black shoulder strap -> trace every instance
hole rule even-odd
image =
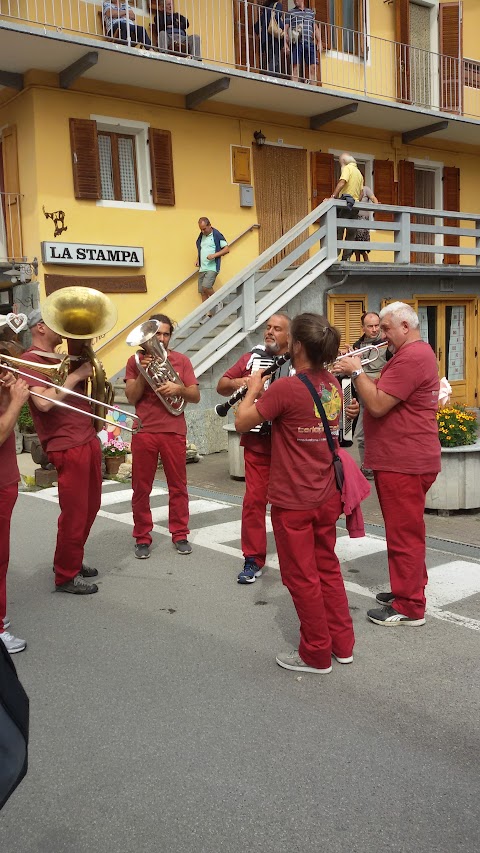
[[[330,428],[322,402],[318,393],[311,381],[305,374],[297,374],[297,376],[309,390],[313,398],[322,421],[326,438],[330,449],[335,458],[337,454],[336,449]]]

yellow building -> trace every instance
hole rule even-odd
[[[263,4],[237,0],[174,0],[174,12],[188,18],[187,40],[168,32],[168,13],[161,0],[139,0],[131,9],[140,31],[114,25],[110,31],[101,3],[88,0],[57,0],[47,5],[28,0],[5,0],[0,7],[0,100],[2,220],[0,230],[0,298],[27,312],[56,287],[85,282],[109,293],[117,305],[120,321],[100,346],[108,376],[119,376],[130,353],[124,342],[129,330],[148,316],[152,306],[180,321],[179,347],[191,355],[200,349],[202,337],[214,342],[197,364],[209,406],[216,372],[253,338],[269,305],[326,310],[351,342],[358,336],[361,310],[378,310],[386,299],[409,299],[420,312],[423,333],[436,349],[441,371],[453,380],[456,398],[475,406],[478,386],[480,219],[478,159],[480,148],[480,2],[440,2],[432,0],[306,0],[318,23],[316,64],[299,68],[298,80],[292,79],[293,1],[283,0],[274,27],[268,26]],[[314,237],[281,273],[288,285],[289,270],[303,264],[304,276],[269,301],[256,285],[261,269],[242,275],[257,257],[331,195],[338,173],[338,154],[351,151],[380,202],[395,207],[377,216],[367,276],[363,263],[338,264],[325,242],[328,269],[314,265],[323,219],[306,223],[305,235]],[[233,245],[218,278],[233,306],[200,330],[195,261],[198,217],[207,215]],[[300,241],[296,238],[260,265],[268,270]],[[441,216],[441,211],[461,211],[466,218]],[[332,226],[325,226],[325,240],[334,240]]]

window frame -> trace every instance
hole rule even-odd
[[[103,136],[110,138],[110,149],[111,157],[114,199],[101,199],[104,201],[119,201],[125,203],[138,203],[139,199],[139,194],[137,168],[137,154],[134,134],[118,133],[114,131],[100,130],[97,127],[97,137]],[[127,139],[133,141],[133,161],[136,201],[123,199],[121,196],[122,191],[121,182],[120,159],[118,144],[118,139]]]
[[[325,52],[329,56],[347,62],[362,63],[367,67],[371,67],[370,24],[370,5],[369,0],[364,0],[365,20],[365,34],[360,27],[360,22],[357,30],[352,30],[352,32],[356,32],[363,37],[366,50],[364,56],[361,53],[347,52],[336,47],[329,46]],[[340,29],[350,29],[339,25],[330,20],[330,27]],[[343,2],[341,0],[334,0],[335,4]]]
[[[119,200],[100,199],[95,202],[98,207],[104,207],[151,211],[156,211],[156,206],[153,202],[152,192],[153,188],[153,178],[151,170],[148,143],[149,123],[96,114],[92,114],[88,117],[97,124],[97,133],[114,133],[125,136],[133,136],[135,143],[135,165],[138,202],[131,202]]]

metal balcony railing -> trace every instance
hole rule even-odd
[[[0,193],[0,262],[10,262],[23,260],[23,254],[21,224],[20,195],[16,193]]]
[[[310,74],[305,60],[311,49],[301,39],[295,44],[290,13],[279,13],[275,27],[271,26],[264,7],[248,0],[174,0],[175,13],[188,19],[187,38],[179,29],[174,28],[161,0],[138,0],[132,7],[131,27],[119,26],[115,11],[110,17],[103,3],[87,0],[2,0],[0,21],[32,23],[46,30],[85,35],[115,43],[118,47],[147,46],[151,42],[153,51],[175,56],[189,62],[203,61],[226,68],[239,68],[250,74],[275,76],[278,80],[308,82],[325,90],[373,97],[393,103],[411,104],[429,110],[480,118],[480,71],[476,63],[379,37],[363,31],[341,28],[318,21],[317,39],[321,47],[315,46],[316,62]],[[297,59],[295,68],[291,59]]]

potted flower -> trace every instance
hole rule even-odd
[[[28,403],[24,403],[17,418],[17,426],[19,431],[23,436],[23,447],[26,452],[30,452],[32,441],[37,438],[34,424]]]
[[[426,507],[447,513],[452,510],[480,508],[480,441],[478,437],[478,423],[475,413],[460,405],[449,405],[437,412],[437,419],[441,452],[441,461],[442,469],[435,482],[427,494]]]
[[[102,449],[105,460],[105,463],[107,474],[116,475],[118,472],[120,466],[126,459],[126,455],[130,449],[130,445],[118,436],[103,444]]]

